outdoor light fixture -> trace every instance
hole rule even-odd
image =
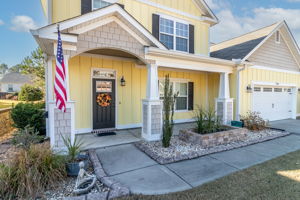
[[[126,82],[124,78],[124,77],[123,75],[120,81],[121,82],[121,86],[126,86]]]
[[[248,85],[246,89],[248,93],[252,93],[252,89],[251,85]]]

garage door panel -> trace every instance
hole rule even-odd
[[[293,96],[291,92],[291,88],[270,87],[268,86],[257,86],[259,87],[255,87],[253,94],[253,102],[252,111],[255,111],[261,113],[261,117],[267,120],[271,121],[284,119],[291,118],[292,116],[292,98]]]

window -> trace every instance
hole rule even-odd
[[[111,2],[111,0],[92,0],[93,5],[93,9],[97,9],[105,7],[110,5],[114,2]]]
[[[8,92],[13,92],[13,85],[12,84],[8,84]]]
[[[278,30],[276,33],[276,37],[275,40],[276,38],[276,43],[280,43],[280,32]]]
[[[175,104],[175,110],[178,111],[183,111],[188,110],[188,83],[186,82],[181,82],[171,81],[171,83],[170,83],[173,88],[174,94],[178,94]],[[164,81],[160,81],[159,84],[159,89],[160,99],[163,99],[164,97]]]
[[[170,49],[181,51],[188,52],[189,34],[189,25],[184,23],[179,22],[175,20],[168,19],[161,17],[160,18],[160,41],[166,46]]]

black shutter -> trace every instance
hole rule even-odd
[[[189,82],[188,85],[188,110],[194,110],[194,84],[193,82]]]
[[[81,14],[85,14],[91,12],[92,10],[92,0],[81,0]]]
[[[195,53],[194,46],[195,41],[194,36],[194,27],[193,25],[189,25],[189,53],[195,54],[193,53]]]
[[[159,24],[160,16],[155,14],[153,14],[152,17],[152,33],[155,38],[159,40]]]

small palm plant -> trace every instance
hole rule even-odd
[[[62,136],[64,143],[68,150],[68,154],[69,162],[75,162],[77,158],[78,155],[80,154],[81,148],[83,144],[81,141],[80,141],[75,137],[73,144],[70,137],[66,138]]]
[[[163,106],[164,110],[163,114],[164,119],[163,120],[163,136],[162,143],[164,148],[168,148],[170,145],[170,143],[173,131],[173,127],[174,123],[173,121],[174,113],[174,108],[175,102],[177,95],[175,94],[174,96],[173,87],[170,82],[170,78],[169,75],[167,75],[165,76],[164,95]]]

